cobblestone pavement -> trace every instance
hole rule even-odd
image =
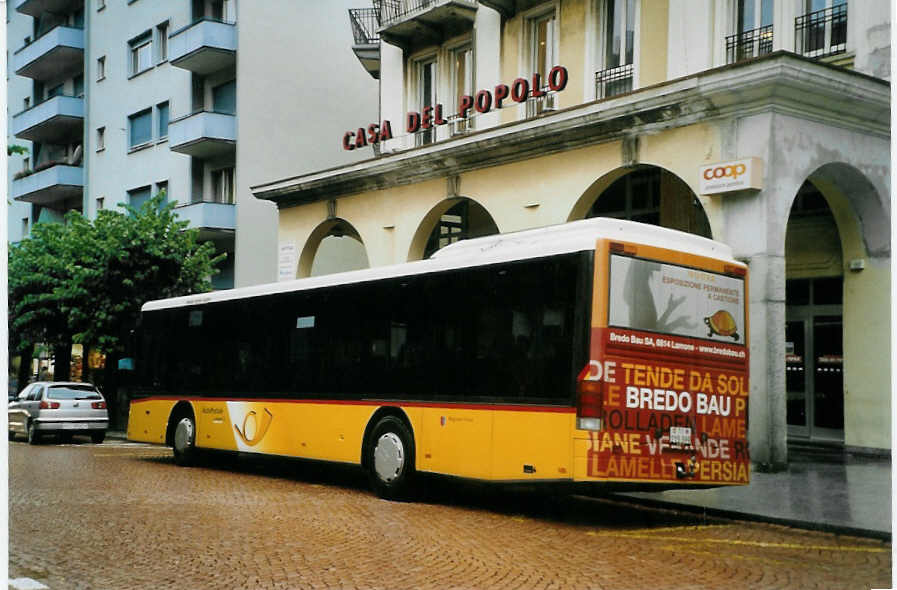
[[[378,499],[368,492],[362,473],[346,467],[283,460],[219,457],[193,469],[174,466],[169,449],[110,441],[102,445],[78,444],[69,445],[10,443],[10,578],[32,578],[51,588],[156,588],[692,588],[887,588],[890,584],[891,544],[762,524],[704,520],[693,515],[646,509],[615,501],[577,496],[559,498],[431,480],[421,502],[393,503]]]

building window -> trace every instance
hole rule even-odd
[[[169,201],[168,196],[168,181],[161,181],[156,184],[156,188],[155,195],[164,194],[165,197],[163,202],[167,203]]]
[[[234,204],[234,167],[230,167],[212,171],[212,180],[213,202],[230,204]]]
[[[599,60],[601,68],[596,74],[596,98],[605,98],[629,92],[633,89],[633,72],[635,37],[635,0],[606,0],[603,5],[602,25],[599,29],[603,31],[603,41],[600,45],[602,54]]]
[[[212,19],[228,23],[232,23],[236,22],[236,8],[234,0],[213,0],[211,3],[211,15]]]
[[[810,57],[818,58],[839,53],[846,51],[847,24],[847,0],[805,0],[804,7],[804,14],[795,19],[795,48],[797,53]]]
[[[731,63],[764,55],[771,53],[773,44],[773,0],[738,0],[734,16],[734,34],[726,37],[727,63]]]
[[[213,112],[235,115],[236,113],[236,81],[232,80],[212,88]]]
[[[23,100],[24,110],[26,110],[30,108],[31,104],[31,98],[26,96]]]
[[[29,218],[25,217],[27,218],[22,218],[21,225],[22,234],[21,232],[22,239],[23,238],[27,237],[29,230]]]
[[[135,209],[139,209],[143,204],[151,198],[151,186],[146,186],[128,191],[128,204]]]
[[[460,107],[458,103],[460,96],[468,95],[472,97],[474,93],[473,70],[474,72],[473,53],[471,45],[465,45],[452,51],[452,95],[455,102],[453,111],[457,114]],[[452,134],[463,133],[472,128],[473,119],[464,119],[456,118],[450,122]]]
[[[167,61],[168,35],[169,22],[165,21],[164,23],[159,24],[156,28],[158,48],[158,64]]]
[[[437,103],[437,62],[433,59],[418,62],[417,67],[417,102],[419,106],[418,112],[422,113],[426,107],[434,107]],[[432,126],[428,129],[423,129],[416,134],[416,145],[423,145],[432,143],[435,139],[435,126]]]
[[[47,100],[54,97],[63,95],[64,91],[64,84],[59,84],[52,87],[47,91]]]
[[[152,67],[152,36],[150,31],[146,31],[145,33],[129,41],[130,63],[130,75],[135,75],[144,71]]]
[[[147,109],[138,113],[129,116],[129,146],[132,148],[151,141],[152,137],[152,113],[151,109]]]
[[[106,57],[102,56],[97,59],[97,76],[96,80],[99,81],[105,79],[105,67]]]
[[[104,204],[105,198],[103,197],[100,197],[96,198],[96,210],[99,211],[104,209]]]
[[[105,127],[98,127],[96,134],[96,151],[101,151],[105,149]]]
[[[30,169],[30,159],[28,158],[24,158],[23,161],[23,171],[26,171]]]
[[[546,92],[545,96],[527,100],[527,116],[533,116],[542,112],[547,109],[555,109],[556,93],[548,93],[548,75],[552,67],[556,65],[557,43],[557,19],[553,10],[547,14],[530,20],[530,48],[531,52],[530,61],[532,73],[539,75],[542,87],[540,89]]]
[[[169,111],[169,102],[166,101],[157,105],[158,121],[158,136],[160,139],[168,137]]]
[[[84,94],[84,79],[83,75],[77,75],[73,80],[73,94],[75,97],[79,97],[83,98]]]

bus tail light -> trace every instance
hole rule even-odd
[[[60,402],[54,402],[50,401],[42,400],[39,405],[40,409],[56,409],[60,408]]]
[[[577,428],[581,430],[601,430],[601,418],[603,410],[603,389],[602,382],[588,379],[591,368],[588,364],[580,374],[577,383]]]

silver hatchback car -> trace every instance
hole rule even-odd
[[[88,383],[66,382],[35,382],[26,387],[8,406],[9,439],[13,440],[17,433],[26,435],[29,443],[37,444],[42,434],[57,434],[64,440],[70,440],[73,435],[80,434],[89,435],[94,443],[100,443],[104,440],[108,424],[108,413],[105,400],[96,387]]]

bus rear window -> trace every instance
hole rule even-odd
[[[609,290],[609,324],[612,326],[688,337],[710,339],[744,344],[745,307],[744,296],[744,279],[687,267],[626,256],[611,255]]]

